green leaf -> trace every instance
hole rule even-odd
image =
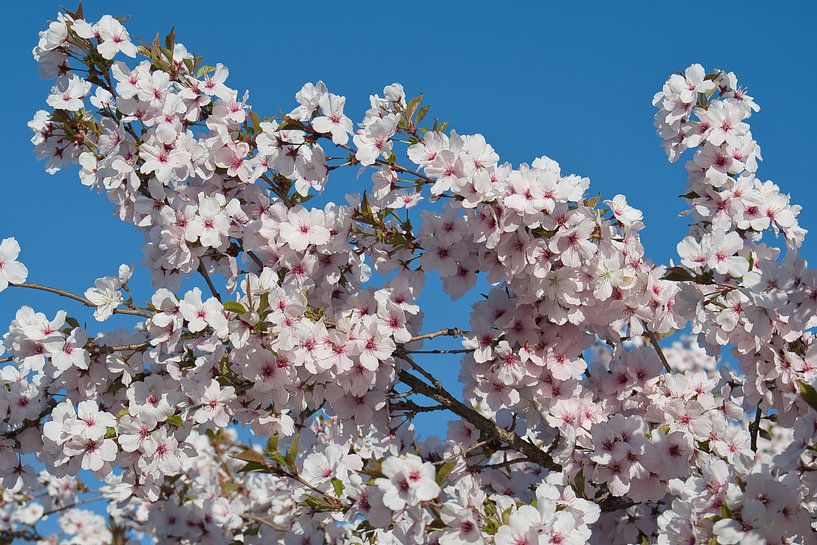
[[[224,310],[240,314],[246,313],[247,309],[240,302],[234,301],[228,301],[223,304]]]
[[[366,192],[364,191],[363,197],[361,203],[361,213],[363,217],[366,221],[373,222],[373,213],[370,205],[368,199]]]
[[[295,474],[297,474],[295,464],[295,460],[297,455],[300,433],[297,433],[293,438],[289,448],[286,454],[285,459],[286,464],[291,471]]]
[[[172,52],[174,48],[175,44],[175,38],[176,36],[175,31],[175,27],[171,27],[170,31],[165,38],[165,47]]]
[[[334,476],[331,480],[332,485],[336,495],[339,499],[342,497],[344,489],[344,483],[339,479]]]
[[[574,480],[574,486],[575,492],[579,497],[584,498],[585,496],[585,479],[583,471],[583,467],[577,474]]]
[[[445,481],[447,477],[456,465],[456,460],[450,460],[442,465],[438,471],[435,478],[436,482],[441,487]]]
[[[430,108],[430,105],[427,105],[420,108],[417,111],[415,122],[417,123],[421,122],[426,116]]]
[[[270,307],[269,301],[269,297],[267,293],[263,293],[260,298],[258,311],[262,318],[265,317],[265,313]]]
[[[307,496],[303,501],[303,505],[317,509],[323,508],[324,504],[320,500],[312,496]]]
[[[269,467],[265,464],[261,464],[257,462],[249,462],[237,470],[240,472],[253,472],[255,471],[268,473],[270,472]]]
[[[198,78],[209,73],[214,71],[215,67],[208,65],[204,65],[200,67],[196,73],[196,77]]]
[[[175,414],[170,416],[166,419],[166,423],[171,426],[179,428],[183,426],[184,424],[183,420],[182,420],[181,416]]]
[[[247,462],[253,462],[261,464],[266,465],[266,461],[262,455],[252,449],[247,449],[231,457],[233,458]]]
[[[268,439],[265,449],[267,453],[278,453],[278,443],[279,437],[277,433]]]
[[[419,96],[412,98],[407,105],[406,112],[406,118],[410,120],[419,105],[423,97],[422,92]]]
[[[817,391],[814,387],[807,383],[803,381],[797,381],[800,392],[800,397],[813,409],[817,412]]]
[[[675,281],[695,281],[695,277],[692,276],[689,271],[682,267],[670,267],[665,273],[661,279]]]

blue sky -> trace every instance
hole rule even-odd
[[[813,131],[817,121],[817,71],[817,2],[764,3],[758,2],[676,3],[652,2],[600,3],[427,2],[385,3],[271,2],[164,2],[85,2],[86,15],[94,19],[105,13],[132,16],[126,24],[132,36],[151,38],[175,25],[178,40],[213,64],[220,61],[231,69],[230,86],[251,92],[250,103],[262,116],[290,110],[302,82],[323,79],[333,92],[347,96],[347,113],[356,120],[368,106],[368,96],[399,80],[411,96],[423,91],[432,111],[461,133],[482,132],[504,160],[519,163],[545,154],[561,163],[563,171],[591,177],[591,194],[626,194],[631,204],[643,210],[647,227],[643,237],[649,255],[659,263],[672,258],[687,223],[676,215],[683,208],[684,167],[668,164],[652,126],[652,96],[671,72],[695,63],[734,71],[764,109],[750,120],[764,157],[759,174],[780,184],[804,209],[799,222],[810,231],[817,229]],[[50,84],[40,79],[30,53],[38,33],[63,2],[18,2],[0,38],[5,58],[2,94],[4,109],[0,144],[6,169],[0,218],[0,237],[14,236],[20,241],[31,280],[82,292],[100,275],[114,274],[120,263],[139,264],[143,239],[135,229],[116,220],[106,199],[81,187],[74,168],[49,177],[33,156],[27,122],[44,103]],[[22,303],[49,313],[64,307],[98,330],[90,313],[47,295],[9,290],[0,295],[0,328],[4,328]],[[467,323],[467,303],[450,304],[431,284],[425,296],[428,329]],[[455,360],[436,361],[433,368],[453,384],[458,366]],[[138,299],[150,296],[146,272],[138,269],[133,283]],[[362,192],[368,178],[339,178],[342,192]],[[817,243],[808,237],[802,254],[815,262]]]

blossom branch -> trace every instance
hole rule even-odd
[[[750,438],[750,447],[753,452],[757,452],[757,442],[760,429],[760,424],[762,417],[763,412],[761,408],[761,403],[759,402],[756,409],[754,418],[753,422],[749,424]]]
[[[424,340],[428,340],[443,336],[457,337],[461,337],[465,332],[456,327],[454,328],[446,328],[431,332],[414,336],[404,344],[408,344],[417,341]]]
[[[656,335],[649,329],[645,327],[645,331],[660,359],[665,370],[669,373],[673,372],[672,371],[671,367],[661,347],[658,342]]]
[[[25,282],[23,283],[10,283],[9,285],[15,287],[31,289],[53,293],[63,297],[77,301],[90,308],[97,307],[90,300],[86,298],[61,289],[51,287],[35,283]],[[147,318],[153,317],[151,312],[139,309],[114,308],[113,313],[115,314],[141,316]]]
[[[223,300],[220,294],[213,283],[206,268],[203,261],[199,261],[198,271],[204,279],[209,289],[214,297],[220,302]]]
[[[533,444],[523,439],[516,434],[502,427],[461,402],[444,389],[439,381],[435,380],[433,387],[406,371],[400,371],[398,375],[400,380],[417,392],[436,401],[473,425],[488,437],[493,437],[528,457],[532,461],[545,468],[554,471],[561,471],[561,466],[554,461],[551,456]],[[416,370],[419,366],[406,359]]]

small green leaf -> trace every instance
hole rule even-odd
[[[332,485],[336,495],[339,499],[342,497],[344,489],[344,483],[339,479],[334,476],[331,480]]]
[[[165,38],[165,46],[168,50],[173,51],[175,44],[175,38],[176,36],[175,31],[175,27],[171,27],[170,31]]]
[[[585,479],[583,471],[583,467],[577,474],[574,480],[574,486],[575,492],[579,497],[584,498],[585,496]]]
[[[237,472],[262,472],[269,473],[270,471],[268,466],[264,464],[261,464],[257,462],[249,462],[241,467]]]
[[[436,482],[440,487],[444,484],[447,477],[456,465],[456,460],[450,460],[441,466],[436,475]]]
[[[175,414],[170,416],[166,419],[166,423],[171,426],[179,428],[183,426],[184,424],[183,420],[182,420],[181,416]]]
[[[209,73],[214,71],[215,67],[208,65],[204,65],[200,67],[196,73],[196,77],[198,78]]]
[[[223,304],[224,311],[225,310],[239,314],[247,313],[247,309],[240,302],[234,301],[228,301]]]
[[[426,116],[430,108],[430,105],[426,105],[418,109],[417,112],[415,120],[416,124],[417,123],[421,122]]]
[[[407,105],[406,112],[406,118],[411,119],[415,111],[419,105],[423,97],[422,92],[419,96],[412,98]]]
[[[813,409],[817,412],[817,391],[814,387],[807,383],[803,381],[797,381],[798,386],[800,391],[800,397]]]
[[[231,457],[233,458],[247,462],[254,462],[266,465],[266,461],[262,455],[252,449],[247,449]]]
[[[296,473],[295,460],[297,455],[300,433],[297,433],[293,438],[289,448],[286,454],[285,459],[286,464],[290,470],[294,473]]]
[[[689,271],[682,267],[670,267],[665,273],[661,279],[675,281],[694,281],[695,277],[692,276]]]
[[[267,453],[278,453],[278,443],[279,437],[277,433],[268,439],[265,449]]]

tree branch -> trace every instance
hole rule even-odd
[[[535,445],[517,435],[513,432],[501,427],[472,408],[467,406],[448,393],[436,379],[431,380],[434,386],[429,385],[405,370],[399,373],[399,379],[418,393],[436,401],[475,426],[487,437],[493,437],[517,451],[523,454],[533,462],[547,469],[554,471],[561,471],[561,466],[552,460],[551,456]],[[400,356],[420,372],[421,368],[412,362],[408,356]],[[421,370],[422,375],[427,376],[425,372]]]
[[[757,452],[757,441],[759,433],[760,427],[760,423],[762,416],[761,404],[759,401],[756,411],[754,420],[749,426],[749,430],[751,435],[750,444],[751,449],[753,452]]]
[[[471,353],[475,351],[474,349],[439,349],[435,350],[406,350],[406,353],[411,354],[456,354]]]
[[[405,411],[418,413],[423,412],[431,412],[443,410],[448,410],[444,405],[424,406],[418,405],[410,400],[399,402],[389,402],[390,409],[395,410]]]
[[[90,308],[96,308],[96,306],[87,298],[56,288],[35,283],[20,283],[18,284],[10,283],[9,286],[38,290],[56,294],[63,297],[77,301]],[[117,314],[141,316],[147,318],[152,318],[152,313],[143,310],[135,309],[115,308],[112,313]]]
[[[673,372],[666,357],[662,350],[654,333],[649,329],[645,327],[645,331],[652,344],[656,351],[665,369],[669,373]]]
[[[465,333],[458,328],[446,328],[440,330],[415,336],[414,336],[408,341],[403,344],[408,344],[416,341],[433,339],[441,336],[460,337]]]
[[[213,296],[220,302],[222,301],[221,295],[220,295],[212,281],[206,268],[203,261],[200,260],[199,263],[198,272],[201,274],[205,281]]]

